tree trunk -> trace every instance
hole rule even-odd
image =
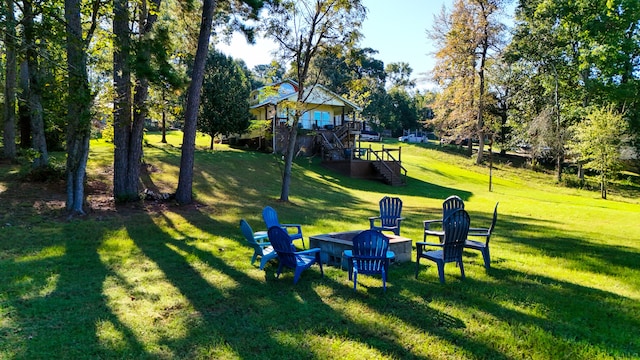
[[[67,160],[66,165],[67,181],[66,188],[67,194],[66,207],[67,211],[73,214],[84,214],[83,208],[84,200],[84,187],[91,129],[91,109],[92,97],[89,87],[87,68],[87,61],[82,34],[82,30],[80,0],[65,0],[65,16],[66,24],[67,46],[68,89],[69,93],[67,122]]]
[[[148,108],[147,103],[149,82],[146,76],[141,74],[137,78],[134,90],[133,109],[133,121],[131,129],[128,160],[127,165],[127,174],[126,193],[137,196],[140,173],[140,166],[143,154],[142,143],[144,132],[144,123],[148,116]],[[139,23],[141,24],[139,36],[141,40],[148,37],[157,19],[157,10],[160,6],[161,0],[151,0],[152,9],[148,9],[145,5],[141,11]],[[141,46],[140,50],[142,59],[150,59],[150,50],[148,46]]]
[[[24,26],[24,35],[27,48],[26,54],[29,78],[28,104],[32,138],[31,141],[32,148],[36,151],[38,155],[34,162],[33,166],[37,168],[47,166],[49,162],[44,127],[43,110],[42,105],[38,63],[38,51],[35,36],[33,7],[31,1],[23,1],[24,16],[23,20]]]
[[[288,132],[288,138],[287,147],[285,155],[285,165],[283,173],[282,184],[280,199],[282,201],[289,202],[289,194],[291,181],[293,157],[294,157],[297,138],[297,120],[291,127]]]
[[[24,59],[20,64],[20,78],[18,99],[18,117],[20,133],[20,149],[28,149],[31,145],[31,128],[28,105],[29,91],[29,72],[27,63]]]
[[[476,160],[476,164],[481,164],[483,159],[484,141],[484,104],[485,82],[485,67],[486,59],[488,48],[488,36],[485,32],[485,37],[482,42],[482,49],[480,61],[479,78],[480,83],[479,86],[478,114],[477,115],[477,132],[479,140],[478,152]]]
[[[198,45],[194,62],[191,82],[188,90],[185,117],[182,151],[179,179],[176,195],[176,200],[181,204],[190,204],[192,200],[193,173],[195,146],[196,125],[200,102],[200,96],[204,75],[204,71],[209,45],[209,41],[212,25],[213,16],[216,3],[216,0],[203,0],[202,18],[198,40]]]
[[[114,41],[113,57],[115,98],[114,103],[114,184],[114,196],[117,201],[128,201],[137,197],[137,192],[132,194],[127,185],[131,182],[129,176],[129,146],[130,142],[132,118],[131,106],[132,102],[131,95],[131,74],[129,65],[130,51],[130,41],[128,1],[124,0],[114,0],[114,17],[113,21]]]
[[[16,46],[16,37],[14,9],[14,5],[13,0],[6,0],[5,42],[6,56],[5,88],[4,125],[3,141],[4,145],[4,156],[9,159],[14,160],[16,156],[16,83],[17,79]]]
[[[167,143],[166,136],[166,92],[164,84],[163,83],[162,94],[162,136],[161,143],[165,144]]]
[[[559,84],[557,71],[555,66],[552,64],[554,73],[555,83],[554,94],[555,100],[556,122],[556,135],[558,138],[556,163],[556,178],[557,182],[562,182],[562,165],[564,158],[564,149],[563,151],[564,142],[561,133],[561,118],[559,96]]]

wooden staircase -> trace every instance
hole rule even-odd
[[[400,186],[405,185],[405,181],[407,170],[402,166],[401,162],[392,155],[390,149],[385,149],[383,146],[383,149],[378,151],[372,151],[371,149],[367,149],[367,158],[372,160],[371,165],[382,180],[386,183],[393,186]],[[400,158],[400,149],[397,149],[398,153],[398,158]],[[402,174],[404,171],[404,177]]]
[[[346,160],[347,157],[345,149],[352,149],[354,141],[350,139],[350,129],[346,126],[340,126],[329,132],[322,132],[318,135],[320,142],[321,150],[325,159],[330,160]],[[349,143],[351,146],[344,145]]]
[[[394,173],[390,166],[388,166],[385,162],[381,161],[375,161],[371,163],[373,167],[380,176],[383,181],[387,184],[393,186],[401,186],[405,185],[404,178],[398,174]]]
[[[380,180],[392,186],[401,186],[406,184],[406,170],[402,165],[400,159],[400,148],[394,149],[385,148],[383,146],[382,150],[373,150],[371,147],[367,148],[356,148],[355,139],[355,135],[361,130],[346,126],[341,126],[329,131],[323,131],[318,133],[316,143],[320,145],[323,162],[341,172],[346,173],[351,176]],[[397,152],[397,160],[391,152]]]

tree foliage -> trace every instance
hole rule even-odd
[[[415,87],[415,80],[411,79],[411,75],[413,71],[409,64],[405,62],[398,62],[396,63],[391,63],[386,65],[385,70],[390,88],[402,88],[406,90],[411,89]]]
[[[435,124],[445,135],[467,138],[476,138],[480,140],[477,162],[482,162],[485,126],[484,117],[487,110],[485,106],[487,99],[485,79],[487,62],[492,54],[499,53],[504,26],[500,21],[499,12],[502,3],[498,0],[456,0],[450,13],[444,8],[435,19],[434,26],[427,34],[436,44],[436,65],[432,72],[433,78],[443,88],[435,103]]]
[[[613,104],[618,112],[624,111],[632,132],[638,130],[639,112],[638,93],[640,77],[640,7],[637,1],[615,1],[599,0],[587,2],[572,0],[534,0],[520,3],[516,10],[516,25],[513,39],[507,53],[507,60],[523,69],[529,69],[529,77],[533,80],[522,84],[531,87],[523,92],[534,93],[541,109],[553,108],[556,117],[557,135],[567,133],[566,129],[582,121],[578,109],[590,106],[604,107]],[[557,172],[560,179],[567,138],[557,142]],[[522,119],[527,124],[536,118],[536,113]]]
[[[213,51],[209,53],[205,67],[198,124],[198,130],[211,136],[211,144],[209,148],[213,149],[214,137],[221,134],[226,135],[245,132],[250,124],[249,102],[250,84],[243,70],[237,62],[221,53]]]
[[[607,199],[607,186],[608,182],[621,168],[621,162],[620,158],[621,148],[625,142],[625,133],[628,125],[622,114],[617,113],[611,105],[607,108],[591,108],[585,119],[574,127],[575,135],[574,149],[578,152],[580,158],[584,163],[585,168],[594,170],[598,173],[602,198]]]

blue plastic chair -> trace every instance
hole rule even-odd
[[[258,242],[255,238],[254,233],[249,224],[243,219],[240,220],[240,227],[243,234],[250,246],[254,249],[254,253],[251,260],[251,264],[253,264],[259,255],[261,257],[260,270],[264,269],[265,266],[268,261],[277,257],[277,254],[269,242]]]
[[[469,231],[468,236],[479,237],[485,237],[485,242],[467,239],[465,242],[465,248],[477,250],[481,252],[486,270],[490,270],[490,260],[489,243],[491,235],[496,224],[497,218],[497,212],[498,204],[497,202],[494,209],[493,218],[491,224],[489,228],[470,228]]]
[[[420,259],[423,258],[433,261],[437,264],[439,277],[441,283],[445,283],[444,272],[444,264],[454,262],[459,266],[461,273],[461,278],[465,279],[464,268],[462,258],[463,251],[468,234],[470,221],[469,216],[465,210],[459,209],[454,212],[444,219],[443,224],[444,234],[442,243],[416,242],[417,251],[415,277],[417,280],[419,269]],[[428,246],[435,247],[439,247],[441,250],[426,250]]]
[[[444,235],[443,230],[434,229],[433,226],[435,224],[442,224],[443,220],[455,211],[460,209],[464,209],[464,203],[461,198],[455,195],[452,195],[445,199],[442,205],[442,219],[434,220],[427,220],[423,221],[424,230],[424,234],[423,241],[426,241],[426,236],[435,236],[439,237],[441,242]]]
[[[266,225],[267,229],[269,229],[274,226],[278,226],[287,232],[292,241],[298,239],[302,240],[303,250],[305,247],[305,245],[300,224],[280,224],[277,213],[271,206],[267,206],[262,210],[262,215]],[[288,229],[293,229],[294,231],[292,232]]]
[[[317,263],[319,265],[321,274],[323,276],[323,269],[320,254],[320,248],[315,248],[298,252],[291,242],[291,238],[287,232],[279,226],[272,226],[268,231],[269,239],[278,256],[279,261],[279,265],[277,270],[276,277],[279,277],[284,267],[295,269],[293,281],[295,285],[298,281],[302,272]]]
[[[371,230],[386,231],[391,231],[399,237],[401,222],[404,218],[401,217],[402,205],[402,199],[395,197],[384,196],[379,202],[380,212],[380,216],[372,217],[369,218]],[[380,225],[375,224],[379,221]]]
[[[377,275],[381,275],[384,290],[386,293],[386,285],[388,270],[391,258],[396,257],[392,251],[388,251],[389,243],[389,239],[379,231],[375,230],[366,230],[361,232],[353,238],[353,249],[350,251],[345,251],[345,256],[350,257],[349,266],[349,280],[353,279],[354,291],[356,291],[358,274]]]

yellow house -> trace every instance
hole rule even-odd
[[[361,111],[360,107],[331,91],[322,85],[316,84],[305,91],[304,109],[298,124],[298,128],[307,130],[330,129],[345,125],[349,122],[356,122],[356,113]],[[293,121],[291,107],[297,100],[298,83],[291,80],[285,80],[281,82],[266,86],[253,91],[250,110],[257,120],[267,120],[272,121],[272,130],[282,126],[290,125]]]
[[[320,153],[323,164],[327,167],[352,177],[379,179],[392,185],[401,185],[405,183],[406,173],[400,162],[400,149],[391,149],[383,147],[381,151],[370,148],[360,148],[358,140],[363,129],[363,121],[357,119],[357,113],[361,111],[358,106],[319,84],[306,88],[303,98],[303,112],[297,124],[302,136],[297,136],[296,153]],[[254,90],[251,95],[250,111],[257,120],[266,121],[271,129],[264,129],[258,139],[264,139],[270,143],[274,153],[281,152],[286,146],[290,127],[293,123],[293,107],[297,106],[298,92],[298,84],[290,79]],[[252,133],[251,138],[257,138]]]

